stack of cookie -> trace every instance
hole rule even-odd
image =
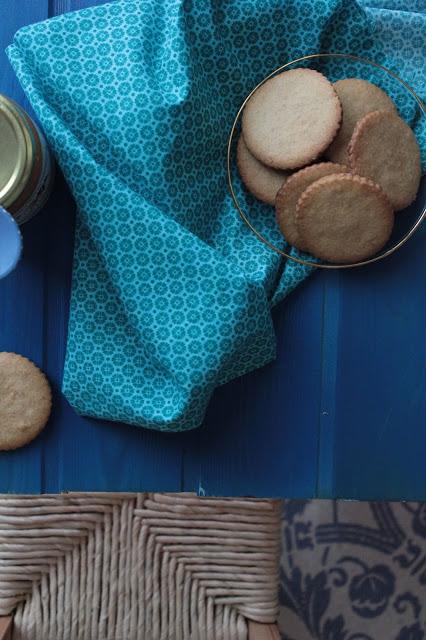
[[[246,186],[259,200],[275,206],[278,225],[288,243],[323,260],[335,263],[351,263],[361,261],[377,253],[388,241],[394,225],[394,212],[405,208],[415,199],[421,176],[420,150],[413,132],[399,116],[394,102],[379,87],[365,80],[350,78],[331,84],[325,76],[311,69],[300,68],[284,72],[268,80],[252,95],[243,112],[242,131],[237,148],[237,162],[240,174]]]

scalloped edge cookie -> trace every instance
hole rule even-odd
[[[15,353],[5,352],[0,352],[0,450],[12,450],[20,447],[32,441],[44,428],[50,416],[52,404],[52,395],[49,383],[43,372],[33,363],[28,359]]]
[[[258,199],[270,205],[274,205],[277,192],[288,177],[289,173],[269,167],[260,162],[249,150],[241,134],[237,144],[237,165],[242,180],[249,191]]]
[[[416,197],[419,188],[421,176],[421,160],[420,149],[413,131],[405,121],[397,115],[384,111],[375,111],[368,114],[358,122],[349,144],[348,151],[350,166],[354,172],[371,179],[382,187],[395,210],[403,209],[412,203]]]
[[[373,83],[366,80],[355,78],[348,78],[336,81],[333,85],[340,100],[342,108],[342,120],[340,128],[336,136],[331,144],[324,154],[326,158],[334,162],[348,164],[347,148],[357,122],[368,113],[373,111],[380,110],[388,111],[397,114],[397,108],[393,101],[383,90]]]
[[[394,221],[394,215],[391,205],[382,189],[369,179],[351,174],[331,174],[316,181],[305,190],[298,202],[296,212],[296,219],[302,243],[310,253],[319,258],[333,263],[344,264],[362,261],[376,254],[387,242],[391,234]]]
[[[323,162],[306,167],[293,174],[289,178],[279,190],[276,196],[275,203],[276,219],[282,233],[289,244],[304,252],[305,248],[299,236],[298,228],[296,222],[296,207],[300,197],[309,185],[326,175],[349,172],[349,168],[343,165],[329,162]]]
[[[295,169],[310,163],[318,157],[330,144],[339,129],[342,113],[340,102],[334,87],[324,75],[312,69],[296,68],[279,74],[268,80],[251,96],[244,109],[242,119],[242,130],[246,144],[253,155],[264,164],[277,169]]]

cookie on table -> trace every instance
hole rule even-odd
[[[276,218],[281,231],[289,244],[303,251],[306,250],[300,238],[296,221],[296,207],[299,199],[307,187],[317,180],[327,175],[348,172],[351,170],[346,166],[329,162],[325,162],[311,165],[294,173],[283,185],[278,192],[276,197],[275,204]]]
[[[257,198],[265,203],[273,205],[275,201],[275,197],[278,190],[288,177],[288,172],[274,169],[263,164],[252,155],[247,146],[241,134],[237,146],[237,165],[242,179],[248,190]]]
[[[391,205],[382,189],[369,179],[346,173],[328,175],[316,181],[304,191],[297,204],[296,219],[301,241],[306,250],[318,258],[334,263],[351,263],[361,261],[376,254],[387,242],[391,234],[394,221],[394,214]]]
[[[330,144],[337,132],[340,124],[342,112],[340,102],[332,85],[325,76],[315,70],[300,68],[284,72],[266,81],[251,97],[244,108],[242,120],[242,130],[246,144],[253,155],[264,164],[279,169],[287,170],[301,167],[315,160]]]
[[[341,126],[336,136],[330,146],[325,152],[325,157],[334,162],[348,164],[347,148],[357,122],[367,114],[372,111],[381,110],[397,114],[397,110],[396,106],[390,97],[381,89],[374,84],[365,80],[354,78],[347,78],[334,83],[334,87],[342,105],[342,119]]]
[[[349,163],[354,172],[370,178],[382,187],[395,210],[403,209],[413,202],[418,191],[421,177],[421,159],[419,146],[412,130],[398,115],[384,111],[376,111],[368,114],[358,122],[348,147]]]
[[[5,352],[0,352],[0,450],[9,450],[18,448],[32,441],[42,430],[46,424],[51,411],[52,399],[50,386],[45,376],[31,361],[17,354]]]

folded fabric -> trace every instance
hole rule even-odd
[[[322,50],[357,53],[393,67],[392,51],[386,52],[375,36],[375,18],[352,0],[209,0],[125,0],[68,14],[19,30],[7,53],[45,130],[78,206],[69,332],[62,389],[77,413],[163,430],[184,430],[199,426],[214,388],[275,358],[275,338],[269,310],[309,274],[309,270],[291,261],[286,262],[262,243],[239,220],[226,187],[226,143],[235,113],[247,93],[271,70],[293,58]],[[284,248],[284,242],[276,230],[271,209],[255,201],[240,188],[238,193],[261,230]],[[422,73],[412,76],[411,48],[398,50],[397,70],[402,77],[410,70],[412,83],[423,82]],[[409,12],[399,11],[397,29],[386,32],[387,44],[403,38],[401,28],[417,19]],[[420,53],[425,23],[422,15],[416,46]]]

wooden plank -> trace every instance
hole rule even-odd
[[[329,319],[325,339],[329,360],[325,365],[335,373],[329,375],[326,392],[329,403],[322,406],[327,412],[327,427],[322,433],[319,497],[349,497],[354,499],[409,500],[424,500],[426,496],[426,340],[424,336],[424,320],[426,316],[426,290],[424,284],[424,265],[426,261],[426,225],[394,256],[368,268],[354,271],[340,275],[341,289],[328,299],[326,311]],[[426,178],[423,178],[419,202],[426,201]],[[338,287],[335,279],[329,286]]]
[[[339,329],[341,290],[344,285],[345,273],[331,271],[321,273],[320,276],[324,284],[323,316],[322,321],[323,330],[322,337],[321,362],[321,399],[319,411],[318,456],[317,483],[315,495],[321,496],[327,493],[332,485],[334,469],[333,462],[335,415],[334,408],[336,395],[338,351],[339,343]]]
[[[204,426],[200,430],[184,435],[184,490],[194,490],[203,495],[241,495],[301,497],[314,496],[316,488],[318,448],[318,419],[320,403],[321,380],[322,280],[315,275],[275,310],[274,317],[278,347],[277,360],[270,365],[232,382],[217,390],[208,411]]]
[[[262,624],[251,621],[249,623],[249,632],[248,634],[249,640],[280,640],[281,636],[277,624],[268,625],[270,624]]]
[[[51,16],[86,8],[93,6],[104,4],[112,0],[50,0],[50,14]]]
[[[6,617],[0,617],[0,640],[12,640],[12,636],[13,620],[12,616],[8,616]]]
[[[42,213],[23,228],[24,251],[22,259],[17,269],[8,277],[0,281],[0,351],[15,351],[29,358],[42,368],[44,364],[44,334],[43,313],[45,290],[45,219]],[[27,24],[45,19],[48,14],[47,0],[34,3],[17,3],[12,0],[5,0],[2,4],[2,19],[0,23],[0,92],[16,100],[28,108],[27,102],[4,52],[5,47],[12,41],[13,35],[18,28]],[[0,453],[0,491],[22,492],[31,485],[35,491],[41,490],[41,458],[42,438],[38,438],[35,442],[19,452]]]

